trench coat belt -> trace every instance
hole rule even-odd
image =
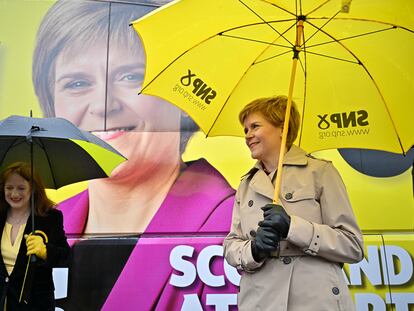
[[[281,242],[280,240],[279,246],[277,250],[271,253],[271,257],[277,257],[296,256],[309,256],[299,248],[283,239]]]

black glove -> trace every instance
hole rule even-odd
[[[271,228],[279,232],[282,238],[286,238],[289,230],[290,224],[290,216],[286,212],[284,208],[280,205],[272,204],[267,204],[261,208],[264,212],[264,220],[259,222],[259,226],[265,228]]]
[[[270,253],[277,250],[280,239],[279,233],[274,230],[270,228],[265,228],[259,227],[257,231],[254,239],[251,244],[252,252],[253,257],[256,262],[259,262],[270,255]]]

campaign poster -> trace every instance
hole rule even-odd
[[[83,129],[91,132],[108,142],[129,159],[120,165],[108,179],[86,181],[47,192],[64,213],[66,232],[72,248],[72,261],[68,268],[56,269],[55,280],[57,310],[237,310],[237,297],[240,273],[223,260],[222,242],[229,229],[235,191],[241,178],[254,164],[242,137],[205,137],[191,118],[173,105],[155,97],[138,94],[145,71],[145,53],[137,35],[130,26],[130,22],[147,14],[168,2],[152,0],[95,1],[91,0],[0,0],[0,119],[13,114],[40,117],[64,117]],[[350,151],[331,150],[314,153],[318,157],[332,161],[342,175],[365,240],[365,259],[357,264],[345,266],[343,271],[358,311],[412,310],[414,303],[413,258],[414,252],[413,152],[406,157],[384,153],[371,153],[358,150]]]

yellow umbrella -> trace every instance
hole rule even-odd
[[[146,52],[147,62],[144,81],[140,92],[157,96],[173,103],[188,113],[208,136],[225,135],[243,136],[242,129],[238,123],[237,114],[247,103],[256,98],[288,93],[289,103],[293,99],[297,104],[303,118],[297,144],[309,152],[334,148],[361,148],[382,150],[404,154],[414,143],[414,126],[410,125],[412,117],[411,101],[414,97],[414,63],[410,57],[414,54],[414,2],[410,0],[379,0],[375,1],[357,0],[308,0],[304,1],[286,0],[177,0],[134,22],[133,26],[141,38]],[[277,199],[280,180],[276,180],[275,195]],[[277,169],[281,170],[282,160]]]

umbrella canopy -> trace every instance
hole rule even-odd
[[[243,136],[242,128],[238,122],[238,113],[247,103],[256,98],[277,95],[287,95],[297,103],[303,118],[297,144],[309,152],[334,148],[362,148],[404,153],[414,144],[414,128],[411,124],[411,101],[414,96],[414,63],[411,58],[414,53],[414,2],[410,0],[379,0],[375,1],[355,0],[309,0],[305,1],[283,0],[179,0],[169,4],[132,23],[143,43],[147,59],[145,76],[141,92],[157,96],[173,103],[188,113],[208,136],[224,135]]]
[[[0,170],[14,162],[21,161],[33,164],[34,169],[39,173],[46,187],[56,189],[69,184],[85,180],[108,177],[112,170],[121,163],[126,160],[121,154],[108,144],[94,135],[80,129],[64,118],[37,118],[17,116],[10,116],[0,122]]]

